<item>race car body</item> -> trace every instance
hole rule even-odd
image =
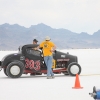
[[[5,57],[4,56],[0,62],[0,68],[4,70],[5,75],[12,78],[17,78],[21,77],[22,74],[27,74],[29,73],[35,75],[42,75],[42,73],[46,74],[47,73],[47,69],[46,65],[44,61],[44,57],[43,54],[42,49],[38,50],[33,50],[39,45],[35,44],[29,44],[25,45],[19,48],[19,49],[18,53],[15,53],[7,55]],[[54,73],[54,74],[58,74],[62,73],[66,75],[68,75],[68,74],[72,76],[76,76],[74,75],[79,74],[81,73],[81,67],[78,63],[78,59],[77,56],[70,55],[69,53],[64,53],[60,51],[55,50],[53,53],[53,60],[52,69]]]

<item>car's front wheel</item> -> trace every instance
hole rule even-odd
[[[68,70],[67,70],[69,74],[69,75],[74,76],[77,74],[80,74],[81,72],[81,67],[78,63],[74,62],[72,64],[71,62],[68,66]]]
[[[12,62],[7,66],[6,72],[9,77],[14,78],[18,78],[22,75],[24,70],[24,67],[23,63],[16,61]]]

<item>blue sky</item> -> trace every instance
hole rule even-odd
[[[36,25],[40,23],[43,23],[47,25],[52,27],[53,28],[62,28],[70,30],[70,31],[79,33],[83,32],[87,32],[88,34],[92,34],[100,29],[100,0],[0,0],[0,25],[5,23],[14,24],[18,24],[22,26],[29,27],[32,25]]]

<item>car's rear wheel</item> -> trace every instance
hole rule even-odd
[[[7,67],[6,72],[9,77],[14,78],[18,78],[22,75],[24,70],[24,66],[23,63],[16,61],[15,62],[11,62]]]
[[[72,64],[71,62],[68,66],[68,71],[69,75],[74,76],[77,74],[79,75],[81,72],[81,67],[78,63],[74,62]]]

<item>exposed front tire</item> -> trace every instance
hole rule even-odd
[[[9,77],[14,78],[18,78],[22,75],[24,70],[24,66],[23,63],[22,63],[18,61],[14,61],[16,62],[11,62],[7,67],[6,72]]]
[[[76,76],[77,73],[79,75],[81,72],[81,67],[78,63],[74,62],[72,64],[71,62],[68,66],[68,71],[69,75],[74,76]]]

